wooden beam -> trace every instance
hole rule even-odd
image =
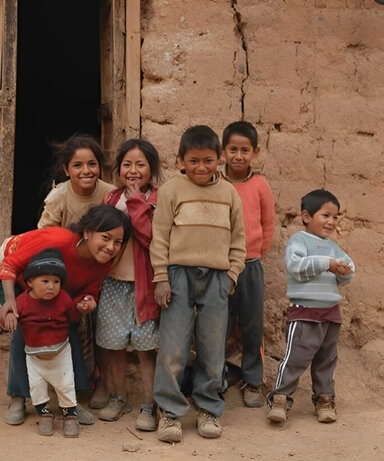
[[[15,119],[16,107],[16,61],[17,39],[17,0],[2,0],[0,14],[3,15],[1,21],[3,28],[1,33],[2,37],[2,53],[0,100],[0,213],[0,243],[7,237],[11,235],[13,191],[14,153]],[[28,191],[25,191],[27,197]]]
[[[140,0],[126,0],[126,54],[125,58],[126,62],[126,106],[127,120],[126,131],[128,137],[139,137],[140,133],[140,117],[141,95],[141,44],[140,21]]]

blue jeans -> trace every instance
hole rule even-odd
[[[27,376],[26,359],[24,350],[25,342],[19,325],[13,335],[10,347],[9,368],[7,394],[12,397],[18,397],[30,398],[28,375]],[[72,353],[72,357],[75,379],[75,386],[76,390],[85,390],[89,389],[89,384],[79,338],[77,332],[77,328],[76,324],[70,324],[69,333],[69,341],[71,345]]]
[[[193,382],[192,398],[197,408],[204,410],[218,417],[222,414],[224,408],[223,391],[223,375],[225,355],[225,343],[228,313],[228,295],[231,285],[231,281],[225,271],[195,267],[175,266],[168,271],[172,292],[171,301],[167,309],[162,310],[160,318],[160,345],[157,357],[154,386],[154,398],[159,407],[170,417],[180,417],[186,414],[189,408],[189,403],[181,390],[185,369],[187,365],[193,336],[196,355],[196,359],[193,369],[192,384]]]
[[[262,384],[264,380],[263,320],[264,274],[260,259],[254,259],[256,260],[246,261],[245,269],[239,276],[235,292],[229,299],[229,304],[228,337],[232,331],[237,317],[239,328],[241,333],[243,350],[241,367],[242,371],[242,378],[245,382],[255,386]]]

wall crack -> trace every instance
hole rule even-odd
[[[244,24],[242,20],[242,16],[237,7],[237,0],[231,0],[231,5],[235,22],[236,30],[240,38],[242,50],[244,51],[245,61],[245,68],[242,74],[240,89],[241,91],[241,107],[242,119],[244,119],[244,111],[245,89],[245,83],[249,76],[248,51],[244,29]],[[236,61],[237,55],[235,51],[234,58]]]

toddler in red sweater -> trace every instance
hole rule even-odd
[[[251,163],[259,152],[257,131],[253,125],[245,121],[230,123],[224,130],[222,142],[223,156],[226,163],[223,174],[224,178],[233,184],[242,200],[247,252],[244,271],[239,276],[235,293],[229,297],[229,310],[228,335],[233,327],[237,316],[242,337],[243,349],[241,369],[243,382],[243,396],[245,405],[249,407],[259,407],[263,405],[265,400],[261,388],[264,380],[263,363],[263,308],[264,278],[261,260],[268,250],[273,237],[275,221],[274,200],[271,189],[265,178],[253,170]]]
[[[78,321],[81,316],[81,311],[88,311],[95,307],[95,301],[85,297],[76,307],[73,299],[60,287],[66,278],[66,269],[60,252],[55,249],[48,249],[39,253],[31,259],[24,273],[24,278],[29,288],[16,298],[20,325],[24,337],[27,369],[32,402],[39,415],[38,429],[41,435],[53,435],[54,417],[49,407],[48,383],[53,387],[58,397],[59,405],[64,417],[63,433],[65,437],[77,437],[79,433],[76,408],[77,404],[74,383],[74,376],[71,352],[71,347],[68,341],[68,333],[69,323]],[[15,328],[17,320],[13,313],[8,313],[5,322],[6,329]]]

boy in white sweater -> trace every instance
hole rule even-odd
[[[268,420],[275,422],[286,422],[286,410],[293,405],[292,395],[296,389],[301,375],[311,364],[312,387],[313,393],[312,400],[315,406],[315,411],[319,422],[328,423],[336,421],[334,378],[334,373],[337,361],[337,345],[342,318],[338,285],[346,284],[352,279],[355,269],[353,261],[329,237],[335,229],[339,218],[340,204],[334,195],[324,190],[314,190],[303,197],[301,201],[301,216],[306,229],[295,234],[289,239],[285,253],[285,263],[288,281],[287,293],[290,303],[286,336],[286,353],[279,367],[274,389],[268,395]]]

